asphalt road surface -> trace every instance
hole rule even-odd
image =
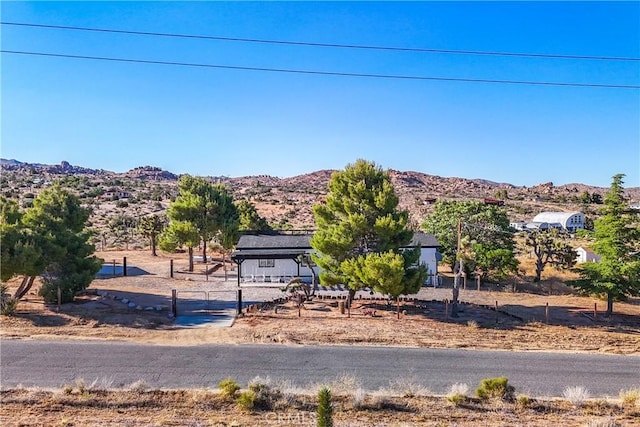
[[[435,394],[445,394],[453,383],[467,383],[472,391],[483,378],[505,375],[518,392],[534,396],[560,396],[567,386],[582,386],[587,388],[592,396],[617,396],[620,390],[640,387],[640,356],[630,356],[529,352],[508,352],[380,347],[334,346],[222,345],[209,345],[182,347],[119,343],[57,341],[4,340],[0,344],[0,383],[3,388],[19,385],[57,388],[81,378],[88,384],[95,380],[113,387],[125,386],[141,379],[153,387],[176,388],[215,387],[222,378],[233,377],[243,386],[257,375],[275,380],[287,379],[299,386],[330,382],[343,374],[355,375],[366,391],[388,386],[392,380],[407,380],[425,386]]]

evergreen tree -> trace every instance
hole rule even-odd
[[[623,185],[624,174],[614,175],[610,189],[605,196],[600,218],[595,221],[594,243],[592,249],[602,258],[596,263],[591,262],[583,263],[578,270],[581,279],[570,282],[570,284],[591,294],[606,295],[607,301],[607,316],[612,315],[614,299],[640,295],[640,230],[637,213],[633,213],[628,207],[628,202],[624,194]]]
[[[269,231],[271,228],[266,219],[259,215],[254,205],[250,202],[246,200],[242,200],[236,204],[239,216],[239,229],[243,231]]]
[[[152,215],[144,216],[139,219],[138,226],[138,232],[143,236],[149,238],[151,248],[152,256],[157,256],[156,249],[159,236],[166,226],[167,221],[165,216],[154,214]]]
[[[331,427],[334,425],[333,420],[333,408],[331,404],[331,397],[332,399],[330,388],[324,387],[318,391],[318,397],[317,422],[317,427]]]
[[[44,282],[40,292],[46,302],[57,302],[60,291],[62,303],[71,302],[77,293],[85,289],[95,277],[101,266],[101,261],[93,255],[94,247],[89,243],[90,233],[84,228],[89,217],[89,211],[81,206],[78,198],[57,185],[42,191],[34,201],[33,207],[26,212],[23,219],[23,224],[32,234],[35,244],[42,252],[44,269],[41,274]]]
[[[398,200],[388,173],[373,163],[358,159],[355,164],[348,164],[344,171],[335,172],[330,179],[325,203],[315,205],[313,209],[317,230],[311,240],[311,245],[316,252],[312,259],[321,269],[320,280],[323,285],[344,284],[349,288],[349,306],[357,290],[368,287],[385,291],[389,290],[398,295],[416,292],[427,277],[426,267],[419,263],[420,250],[401,250],[410,244],[413,234],[408,225],[408,212],[397,210]],[[398,271],[396,267],[390,269],[385,277],[388,282],[383,287],[373,271],[379,269],[381,256],[395,266],[402,264],[401,290],[396,282]]]
[[[178,247],[187,246],[188,250],[188,259],[189,263],[188,272],[194,272],[193,249],[197,247],[200,241],[200,236],[193,224],[183,221],[174,221],[176,220],[170,222],[169,226],[161,233],[159,240],[159,248],[168,252],[175,252]]]
[[[36,277],[41,274],[45,267],[43,253],[36,244],[36,240],[31,231],[26,228],[23,222],[24,213],[20,210],[17,201],[1,198],[0,203],[2,204],[0,212],[0,258],[2,264],[0,270],[0,280],[4,282],[17,276],[23,276],[22,280],[14,294],[10,299],[13,305],[29,291]]]
[[[207,245],[222,229],[229,220],[237,216],[237,210],[232,197],[223,184],[214,184],[200,177],[192,177],[188,175],[183,175],[178,182],[179,195],[169,208],[168,213],[170,221],[189,222],[197,232],[203,247],[203,262],[207,260]]]

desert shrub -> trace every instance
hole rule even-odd
[[[18,301],[14,298],[8,292],[8,287],[4,284],[0,284],[0,314],[5,315],[10,315],[14,313],[16,309]]]
[[[141,379],[130,384],[127,388],[129,391],[139,393],[143,393],[151,389],[151,387],[145,380]]]
[[[77,388],[79,393],[83,393],[86,391],[86,387],[84,379],[80,378],[78,378],[75,380],[76,386]]]
[[[367,396],[365,390],[363,390],[365,389],[358,387],[354,393],[352,401],[353,405],[354,408],[358,409],[363,407]]]
[[[72,394],[73,390],[73,387],[70,385],[65,385],[62,390],[64,394],[68,395]]]
[[[97,378],[90,384],[86,388],[91,391],[105,391],[111,389],[114,381],[114,377],[103,377],[101,378]]]
[[[524,395],[521,395],[517,396],[516,401],[518,405],[519,406],[523,408],[530,408],[532,403],[532,399],[528,396]]]
[[[515,390],[514,387],[508,384],[508,378],[504,377],[490,378],[482,379],[480,385],[476,390],[476,394],[479,398],[484,399],[495,398],[510,401],[514,400],[514,394]]]
[[[569,387],[566,387],[563,392],[563,397],[567,400],[574,405],[578,406],[584,403],[590,396],[588,391],[585,387],[581,386],[573,386]]]
[[[240,386],[238,385],[236,381],[231,378],[227,378],[222,380],[218,383],[218,388],[220,391],[220,393],[223,397],[231,399],[235,397],[236,393],[240,390]]]
[[[640,389],[631,389],[627,390],[622,390],[620,393],[620,398],[622,407],[627,408],[633,408],[637,406],[640,401]]]
[[[318,394],[317,422],[317,427],[333,427],[333,409],[331,403],[331,391],[328,387],[323,387]]]
[[[250,412],[254,408],[255,404],[256,397],[254,392],[250,390],[243,392],[237,397],[236,403],[240,409],[246,412]]]
[[[464,383],[456,383],[452,385],[451,384],[448,395],[458,394],[462,394],[460,395],[466,396],[469,390],[469,388],[468,384]]]
[[[281,392],[273,387],[270,378],[262,378],[258,376],[251,380],[248,384],[249,391],[253,392],[255,397],[254,402],[254,406],[260,409],[271,409],[276,401],[281,397]]]
[[[419,396],[426,396],[430,394],[430,391],[425,387],[419,384],[414,382],[408,378],[398,378],[390,382],[390,388],[394,393],[407,398]]]
[[[458,406],[467,401],[467,395],[469,387],[466,383],[456,383],[451,386],[447,395],[446,400],[451,403],[455,406]]]
[[[116,207],[119,208],[125,208],[129,206],[129,205],[128,201],[124,200],[118,200],[116,203]]]
[[[451,403],[455,406],[458,406],[462,404],[467,400],[467,396],[466,396],[462,394],[450,394],[446,396],[446,400]]]
[[[342,373],[336,377],[336,379],[331,382],[330,387],[331,390],[334,395],[338,395],[353,396],[356,390],[362,386],[361,382],[357,377],[352,374]],[[324,384],[320,389],[325,388]]]

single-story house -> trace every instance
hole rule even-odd
[[[589,250],[581,247],[578,247],[575,251],[577,254],[576,261],[577,263],[594,262],[599,262],[601,258],[600,256]]]
[[[309,268],[298,260],[299,255],[307,255],[313,252],[310,242],[311,234],[274,233],[265,233],[245,234],[241,236],[231,258],[238,266],[238,285],[242,282],[272,282],[285,283],[295,277],[299,277],[306,281],[311,281],[312,274]],[[421,254],[419,262],[426,265],[431,279],[437,272],[437,266],[441,256],[437,251],[440,246],[433,234],[419,233],[414,233],[414,237],[408,248],[421,247]],[[320,271],[318,266],[312,265],[317,275]]]
[[[538,223],[559,223],[561,227],[570,232],[574,232],[578,229],[584,229],[585,217],[582,212],[543,212],[536,215],[531,222]]]

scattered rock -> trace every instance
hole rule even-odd
[[[136,303],[134,302],[129,302],[128,305],[131,309],[132,308],[136,307]]]
[[[123,298],[122,301],[122,303],[127,304],[129,303],[129,300],[125,298]]]

